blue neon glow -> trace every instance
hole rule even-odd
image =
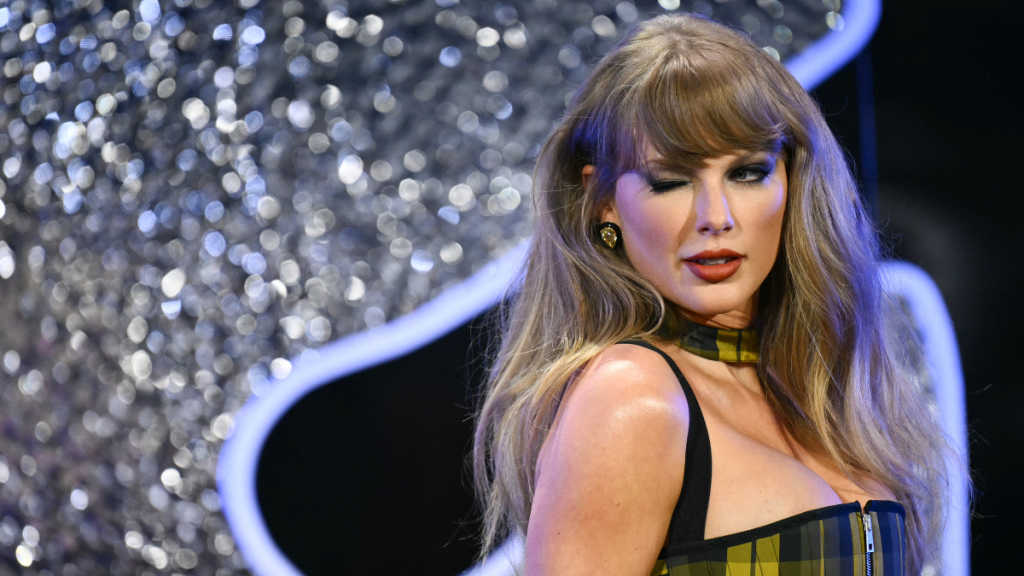
[[[276,423],[298,400],[319,386],[412,352],[446,334],[497,303],[502,298],[527,249],[527,240],[476,274],[407,315],[378,328],[344,338],[318,349],[321,360],[311,364],[298,361],[292,373],[257,396],[251,396],[236,417],[233,432],[220,451],[217,478],[223,509],[238,546],[253,573],[262,576],[303,576],[273,541],[260,511],[256,491],[256,471],[263,445]],[[918,327],[922,330],[947,432],[966,454],[966,435],[962,380],[953,330],[937,289],[924,273],[910,265],[890,265],[910,303]],[[831,32],[785,64],[806,89],[813,88],[855,56],[873,35],[880,13],[880,0],[848,0],[843,8],[844,30]],[[952,508],[944,555],[950,573],[968,574],[969,528],[965,506]],[[486,563],[471,568],[465,574],[475,576],[510,574],[511,563],[522,554],[517,543],[508,543]],[[958,502],[967,503],[964,488],[957,486]]]
[[[884,267],[882,273],[887,283],[887,293],[901,295],[909,306],[912,319],[921,336],[927,369],[931,378],[942,426],[953,447],[967,463],[968,449],[964,384],[959,352],[953,325],[938,287],[924,271],[913,265],[901,262],[889,262]],[[942,574],[970,575],[970,521],[968,488],[960,478],[955,476],[947,509],[947,523],[941,548],[943,565],[938,571]]]
[[[849,0],[843,3],[841,14],[843,18],[843,26],[841,30],[833,30],[801,52],[786,61],[786,66],[798,81],[808,90],[813,89],[859,54],[866,45],[876,30],[881,13],[881,0]]]

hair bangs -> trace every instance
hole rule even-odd
[[[625,124],[627,130],[620,136],[629,141],[620,143],[619,165],[622,172],[643,167],[649,159],[648,150],[658,155],[660,164],[673,168],[692,169],[701,167],[708,159],[739,152],[766,152],[777,154],[784,151],[791,140],[787,123],[780,106],[768,97],[773,91],[749,65],[737,66],[735,58],[687,58],[677,49],[654,64],[644,79],[636,85],[622,110],[629,117]]]

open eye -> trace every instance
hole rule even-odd
[[[740,167],[734,170],[731,175],[733,179],[739,182],[754,184],[762,182],[771,174],[772,170],[769,166],[761,164],[753,164]]]

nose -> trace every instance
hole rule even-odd
[[[715,235],[732,230],[735,224],[723,186],[714,182],[702,182],[696,198],[696,230],[702,235]]]

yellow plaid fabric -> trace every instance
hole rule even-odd
[[[674,341],[678,347],[696,355],[712,360],[727,362],[758,362],[760,343],[758,330],[751,328],[739,330],[720,329],[699,324],[682,317],[677,318],[669,315],[658,332],[658,336]]]
[[[857,502],[815,510],[759,528],[732,535],[666,548],[652,570],[653,576],[905,576],[905,512],[900,504],[887,501],[873,501],[868,504],[868,512],[862,513]],[[864,516],[871,516],[873,551],[868,550]]]

